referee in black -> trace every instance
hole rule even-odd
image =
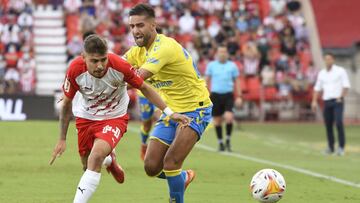
[[[206,69],[206,79],[208,86],[212,86],[210,90],[211,94],[210,97],[213,103],[213,108],[212,112],[213,120],[219,144],[219,151],[225,151],[225,149],[231,153],[231,147],[230,140],[232,132],[233,126],[234,116],[233,112],[234,100],[234,83],[236,86],[237,94],[235,100],[235,105],[240,107],[242,103],[241,92],[238,68],[234,62],[228,60],[228,51],[226,46],[220,45],[217,49],[217,60],[211,61],[208,65]],[[223,138],[222,125],[224,119],[226,126],[226,142],[224,146]]]

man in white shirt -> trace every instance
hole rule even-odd
[[[333,124],[335,120],[338,133],[339,149],[338,147],[337,155],[341,156],[344,155],[345,140],[345,136],[343,124],[344,96],[345,97],[350,87],[348,76],[344,68],[341,67],[334,64],[334,56],[331,54],[326,54],[324,58],[326,66],[326,69],[322,69],[319,73],[317,80],[314,87],[314,93],[312,103],[312,108],[314,112],[318,106],[317,102],[320,92],[322,92],[322,98],[324,101],[324,106],[323,113],[326,127],[328,143],[328,149],[324,150],[326,154],[330,154],[334,153],[334,142]]]

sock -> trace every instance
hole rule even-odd
[[[156,177],[162,179],[166,179],[166,175],[165,175],[164,171],[162,171],[157,175],[156,176]],[[186,181],[187,175],[186,171],[183,170],[181,173],[182,177],[183,177],[184,181]]]
[[[149,136],[149,132],[146,132],[143,127],[142,125],[141,128],[141,132],[140,132],[142,144],[146,144],[147,140]]]
[[[231,137],[232,136],[228,135],[226,137],[226,142],[227,144],[230,143]]]
[[[219,143],[222,143],[222,137],[223,139],[222,132],[222,126],[221,125],[219,126],[215,126],[216,133]]]
[[[86,203],[90,199],[92,195],[95,191],[100,181],[101,175],[101,173],[93,172],[95,171],[86,170],[81,178],[76,191],[75,197],[73,203]]]
[[[105,158],[103,162],[102,165],[106,167],[110,166],[112,162],[112,159],[111,155],[109,155],[106,157]]]
[[[226,123],[226,134],[229,138],[230,137],[232,133],[233,125],[232,123],[228,123],[227,125]]]
[[[185,181],[184,176],[182,172],[182,169],[177,169],[179,170],[168,170],[170,171],[164,170],[164,171],[167,178],[170,194],[170,202],[173,203],[184,203],[184,199]]]
[[[159,178],[162,179],[166,179],[166,176],[163,170],[157,175],[155,176]]]

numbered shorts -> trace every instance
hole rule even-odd
[[[110,145],[112,149],[116,147],[117,144],[120,140],[127,129],[128,119],[128,115],[126,115],[121,117],[113,119],[98,121],[90,120],[82,118],[76,118],[76,125],[78,136],[78,147],[80,156],[84,156],[90,153],[93,146],[94,140],[97,138],[101,139],[105,141]]]
[[[153,104],[146,98],[140,96],[139,98],[140,110],[140,117],[142,121],[145,121],[151,119],[152,115],[153,116],[155,108],[154,104]]]
[[[177,126],[178,128],[178,123],[170,119],[170,117],[163,113],[160,118],[157,122],[151,135],[150,139],[156,139],[163,143],[167,145],[171,145],[171,144],[175,138],[176,132]],[[212,110],[212,106],[209,107],[201,108],[194,110],[196,111],[181,113],[185,115],[186,115],[192,119],[192,120],[189,126],[196,132],[198,136],[198,140],[200,139],[202,134],[205,130],[207,126],[211,121],[212,116],[211,115]]]

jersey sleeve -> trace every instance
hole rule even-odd
[[[232,63],[233,66],[232,77],[235,79],[240,75],[239,72],[237,65],[234,63]]]
[[[124,76],[124,81],[131,85],[133,87],[139,89],[143,83],[143,79],[139,76],[136,73],[132,68],[132,67],[129,62],[126,61],[122,58],[115,55],[111,55],[111,63],[113,63],[114,68],[120,71]]]
[[[141,67],[142,68],[147,70],[154,74],[158,73],[161,69],[161,68],[167,64],[171,61],[172,57],[176,56],[176,53],[174,53],[174,49],[171,49],[165,46],[164,46],[155,51],[152,52],[148,57],[146,61]]]
[[[121,57],[128,62],[130,64],[134,66],[136,63],[136,61],[134,55],[134,50],[136,49],[131,48]]]
[[[79,89],[79,87],[75,80],[76,78],[76,74],[74,70],[75,69],[75,65],[72,63],[71,63],[66,73],[66,75],[62,88],[63,92],[68,98],[73,99],[76,93]]]
[[[320,72],[317,77],[316,83],[315,83],[314,87],[314,91],[318,92],[322,90],[322,85],[321,76],[321,72]]]

